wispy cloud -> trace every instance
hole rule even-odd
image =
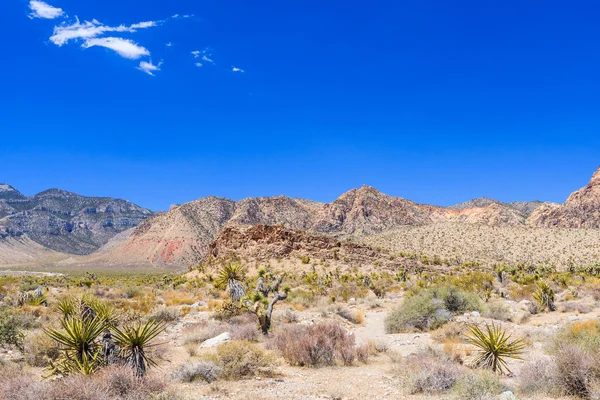
[[[55,26],[53,34],[50,38],[51,41],[58,46],[62,46],[71,40],[95,38],[109,32],[128,32],[132,33],[139,29],[144,29],[156,26],[158,23],[155,21],[142,22],[128,26],[122,25],[115,27],[105,25],[96,20],[80,22],[78,18],[76,18],[76,22],[70,24],[64,23],[58,26]]]
[[[166,42],[166,47],[172,47],[173,46],[172,42],[168,42],[167,44]]]
[[[195,59],[199,58],[199,57],[201,53],[200,51],[196,50],[197,51],[192,51],[191,53],[194,57]]]
[[[203,55],[202,58],[202,60],[210,63],[214,64],[214,61],[205,55]]]
[[[204,65],[202,63],[198,62],[196,62],[195,65],[197,67],[201,67]]]
[[[141,46],[130,40],[114,37],[109,37],[105,38],[95,38],[86,40],[82,47],[87,48],[98,46],[107,48],[113,50],[123,57],[130,59],[138,59],[143,56],[149,56],[150,52],[146,48]]]
[[[235,72],[239,72],[244,73],[245,71],[243,69],[235,67],[236,66],[232,66],[232,71]]]
[[[64,15],[64,11],[60,8],[54,7],[42,1],[33,0],[29,2],[29,7],[31,11],[30,18],[54,19]]]
[[[148,75],[155,76],[153,72],[160,71],[161,69],[162,64],[163,66],[163,61],[161,60],[157,65],[153,65],[151,60],[148,62],[144,61],[140,62],[138,69],[148,74]]]

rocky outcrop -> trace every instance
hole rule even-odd
[[[84,197],[74,193],[56,189],[48,190],[27,198],[9,185],[0,185],[0,238],[18,238],[25,236],[51,250],[72,254],[88,254],[96,250],[118,233],[136,226],[142,221],[152,215],[150,211],[124,200],[109,198]]]
[[[545,204],[534,211],[527,221],[528,225],[540,227],[569,228],[600,228],[600,167],[594,174],[588,184],[588,185],[571,194],[565,203],[561,205],[549,204]]]
[[[206,265],[217,264],[222,260],[227,260],[237,256],[249,262],[259,262],[273,260],[285,260],[291,265],[295,265],[295,269],[301,268],[301,259],[306,256],[310,260],[327,260],[331,265],[342,266],[360,265],[367,266],[375,265],[397,269],[401,267],[410,268],[418,267],[425,268],[417,260],[392,257],[381,250],[347,241],[340,241],[333,237],[319,234],[312,234],[305,232],[286,228],[282,226],[256,225],[252,226],[234,226],[226,227],[208,247],[208,251],[201,262]]]

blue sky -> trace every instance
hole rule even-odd
[[[45,3],[25,0],[4,0],[0,6],[0,31],[4,51],[0,64],[0,179],[29,195],[54,186],[84,194],[122,197],[155,210],[208,195],[240,198],[282,194],[328,202],[350,189],[366,183],[390,194],[425,203],[448,205],[485,195],[507,201],[536,199],[563,202],[570,192],[584,185],[600,163],[600,29],[597,23],[600,5],[593,1],[405,1],[339,2],[233,1],[49,0]]]

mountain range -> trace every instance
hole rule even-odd
[[[282,196],[253,198],[236,201],[211,196],[173,207],[167,212],[155,213],[121,199],[84,197],[54,188],[31,197],[24,196],[8,184],[0,185],[0,264],[40,263],[63,258],[73,263],[120,266],[143,265],[184,267],[198,263],[206,256],[210,245],[225,228],[258,226],[282,226],[288,230],[356,242],[404,227],[419,227],[452,224],[460,226],[515,227],[535,229],[600,228],[600,167],[595,173],[587,186],[573,193],[563,205],[538,201],[506,203],[487,198],[479,198],[451,207],[443,207],[419,204],[405,199],[386,195],[369,186],[350,190],[331,203],[322,203]]]

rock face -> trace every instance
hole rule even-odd
[[[588,185],[573,193],[569,197],[563,205],[545,204],[534,211],[527,221],[528,225],[542,227],[569,228],[600,228],[600,167],[592,177]]]
[[[3,184],[0,188],[0,239],[27,237],[49,249],[60,252],[74,254],[89,254],[107,242],[115,235],[125,230],[136,226],[143,220],[152,215],[151,211],[142,208],[124,200],[109,198],[86,197],[58,189],[48,190],[30,197],[26,197],[10,186]]]
[[[296,271],[302,269],[301,258],[307,256],[312,259],[328,260],[331,266],[349,267],[357,265],[368,266],[377,264],[378,268],[386,268],[397,271],[401,268],[410,268],[431,269],[431,267],[422,265],[419,260],[396,257],[392,257],[387,253],[380,249],[347,241],[342,241],[330,236],[319,234],[313,234],[280,226],[260,225],[252,226],[227,226],[208,247],[208,251],[201,262],[206,265],[217,264],[222,260],[227,260],[235,256],[251,262],[255,261],[284,260]],[[304,268],[313,268],[306,264]]]

